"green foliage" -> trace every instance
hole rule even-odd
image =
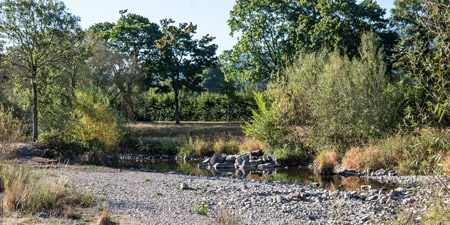
[[[184,89],[190,91],[200,91],[201,87],[202,79],[200,75],[206,68],[213,66],[216,60],[215,53],[218,46],[210,43],[215,39],[207,34],[199,40],[193,39],[193,34],[196,32],[197,26],[190,23],[182,23],[177,27],[172,25],[175,21],[171,19],[161,19],[162,38],[156,41],[159,57],[156,66],[158,78],[158,82],[159,90],[164,92],[173,91],[174,95],[175,105],[174,103],[175,111],[174,118],[177,124],[180,122],[179,111],[179,92]]]
[[[406,117],[413,125],[417,123],[428,123],[446,125],[450,123],[450,81],[450,43],[449,39],[450,31],[450,5],[448,1],[430,0],[397,0],[395,3],[396,6],[393,10],[393,22],[400,30],[400,34],[401,38],[397,46],[395,57],[397,69],[402,73],[413,78],[415,91],[414,96],[414,102],[407,106],[410,108]]]
[[[105,23],[97,23],[89,28],[95,35],[103,40],[111,50],[117,49],[122,54],[132,57],[136,57],[142,65],[143,71],[146,76],[143,80],[146,80],[144,86],[148,86],[153,79],[152,74],[154,72],[154,65],[156,57],[156,40],[160,39],[162,35],[158,25],[149,21],[149,19],[140,15],[130,13],[124,16],[121,16],[117,23],[103,22]]]
[[[181,91],[179,95],[180,113],[180,119],[184,121],[242,121],[249,118],[251,114],[251,108],[255,107],[253,96],[242,92],[236,93],[232,99],[222,94],[204,92],[200,95],[196,96]],[[173,117],[175,110],[173,107],[175,100],[173,93],[164,94],[155,92],[154,90],[150,90],[141,96],[145,99],[140,99],[137,101],[142,102],[136,110],[135,118],[139,121],[173,121]]]
[[[207,212],[209,208],[209,204],[207,202],[205,203],[199,203],[196,197],[193,207],[194,212],[195,212],[201,215],[207,215]]]
[[[39,94],[47,88],[47,84],[48,76],[52,70],[58,67],[58,64],[65,60],[72,50],[73,43],[79,36],[81,29],[78,24],[79,18],[74,16],[68,12],[64,4],[59,1],[53,1],[47,0],[43,1],[27,0],[14,1],[6,0],[1,3],[0,8],[0,37],[5,38],[9,44],[6,49],[6,53],[5,62],[12,67],[11,72],[15,79],[15,84],[27,89],[34,96],[28,100],[33,110],[33,140],[35,141],[38,137],[38,104]]]
[[[281,144],[283,132],[276,123],[275,119],[270,113],[272,102],[268,94],[259,93],[255,93],[255,97],[256,103],[258,107],[258,111],[254,110],[252,112],[253,114],[251,122],[246,122],[243,128],[246,135],[251,136],[258,140],[263,142],[269,146],[278,146]]]
[[[361,42],[361,37],[364,32],[374,31],[387,48],[392,46],[396,36],[387,30],[388,20],[384,18],[385,11],[374,0],[365,0],[358,4],[355,0],[327,1],[320,0],[308,1],[284,0],[238,0],[230,14],[229,25],[231,29],[231,35],[239,33],[239,40],[232,50],[227,51],[220,57],[224,65],[222,69],[229,78],[251,81],[261,81],[274,80],[279,73],[283,74],[285,70],[291,63],[298,51],[306,50],[318,52],[324,47],[331,50],[347,53],[352,57],[358,54],[358,47]]]
[[[116,149],[123,133],[121,126],[121,120],[110,107],[108,98],[101,93],[97,88],[92,90],[76,91],[74,102],[73,101],[74,109],[71,121],[71,138],[74,140],[78,140],[90,149],[110,152]]]
[[[6,109],[0,104],[0,158],[4,156],[4,154],[8,154],[13,148],[12,144],[18,143],[18,142],[22,141],[24,136],[26,132],[26,126],[19,119],[15,117],[12,109]]]
[[[246,134],[254,137],[271,147],[279,148],[285,145],[284,149],[297,150],[306,154],[312,146],[316,150],[325,149],[336,145],[342,150],[351,145],[365,141],[371,138],[380,136],[390,128],[393,114],[390,110],[390,103],[385,93],[387,86],[386,67],[383,61],[384,56],[375,39],[375,35],[365,35],[359,51],[360,57],[352,60],[335,52],[331,53],[324,51],[317,53],[304,53],[299,56],[295,64],[287,71],[286,76],[272,83],[266,95],[271,97],[273,101],[266,101],[261,93],[257,97],[259,112],[254,114],[253,119],[245,129]]]

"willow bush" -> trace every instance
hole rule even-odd
[[[311,150],[334,149],[337,145],[337,150],[343,151],[349,146],[360,143],[381,135],[393,125],[394,113],[391,109],[391,102],[385,92],[388,86],[384,56],[375,36],[371,34],[365,34],[362,39],[362,43],[359,49],[360,57],[350,58],[335,52],[326,51],[310,53],[300,53],[295,63],[287,70],[286,74],[270,85],[269,90],[265,94],[272,99],[264,104],[258,104],[259,110],[245,129],[247,134],[255,136],[255,138],[268,144],[273,148],[284,149],[283,151],[295,151],[299,154],[307,154]],[[271,140],[273,135],[256,135],[263,134],[282,134],[281,140],[276,141]]]

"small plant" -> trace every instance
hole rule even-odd
[[[107,187],[111,186],[111,183],[107,183],[106,185],[105,183],[105,187]]]
[[[153,180],[148,178],[144,180],[146,181],[144,182],[153,182]]]
[[[164,194],[161,192],[156,192],[157,197],[158,196],[162,196]]]
[[[218,217],[216,223],[219,225],[234,225],[245,224],[241,216],[235,212],[232,212],[228,211],[225,207],[221,207],[219,208]]]
[[[208,208],[209,208],[208,200],[207,198],[206,203],[204,203],[200,204],[197,200],[197,199],[196,197],[193,207],[194,212],[195,212],[201,215],[206,215],[207,213]]]
[[[98,225],[111,225],[116,224],[111,217],[108,212],[108,208],[106,204],[103,204],[103,211],[101,217],[99,219]]]

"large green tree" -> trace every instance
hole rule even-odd
[[[12,72],[18,82],[25,82],[30,84],[23,86],[31,89],[32,95],[33,141],[36,141],[38,137],[38,101],[40,89],[45,87],[45,85],[41,85],[48,77],[51,70],[62,61],[66,60],[66,56],[71,52],[73,40],[81,30],[78,24],[79,18],[68,12],[63,2],[55,0],[5,0],[0,5],[0,32],[6,43],[6,52],[5,62],[9,64],[14,70]]]
[[[387,30],[388,20],[384,18],[385,11],[373,0],[363,0],[360,4],[353,0],[314,0],[308,1],[286,0],[238,0],[230,14],[231,18],[227,21],[231,29],[231,35],[238,35],[238,42],[230,51],[225,51],[221,58],[224,65],[223,70],[229,78],[238,78],[253,81],[268,81],[275,75],[282,73],[300,51],[307,50],[316,52],[325,47],[330,50],[337,50],[342,53],[346,53],[352,56],[358,55],[358,47],[361,42],[361,34],[370,31],[376,33],[386,47],[392,46],[395,35]]]
[[[137,58],[142,67],[147,82],[140,82],[143,83],[151,84],[153,80],[152,74],[154,74],[154,64],[157,59],[157,55],[156,40],[160,39],[162,36],[159,26],[155,23],[150,22],[148,18],[135,14],[128,14],[124,16],[121,16],[117,23],[104,22],[93,25],[90,29],[92,31],[106,42],[107,46],[111,48],[112,51],[119,50],[120,53],[130,57],[134,57]]]
[[[215,38],[208,35],[204,36],[199,40],[192,38],[196,32],[197,26],[190,23],[180,23],[178,27],[173,25],[175,21],[171,19],[165,19],[161,20],[162,38],[157,41],[158,55],[159,57],[155,66],[157,70],[159,89],[162,91],[173,91],[175,96],[175,120],[177,124],[180,122],[179,111],[179,102],[178,98],[180,90],[185,89],[192,91],[200,91],[202,79],[200,75],[206,68],[213,66],[217,59],[215,55],[217,49],[217,45],[211,43]]]

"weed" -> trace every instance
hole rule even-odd
[[[207,198],[206,203],[202,203],[200,204],[197,200],[197,199],[196,197],[193,207],[194,212],[195,212],[201,215],[206,215],[207,213],[208,208],[209,208],[208,200]]]
[[[157,197],[158,196],[162,196],[164,194],[161,192],[156,192]]]
[[[146,181],[144,182],[153,182],[153,180],[148,178],[144,180]]]
[[[240,215],[235,212],[231,212],[224,207],[221,207],[219,208],[218,217],[216,221],[216,224],[221,225],[233,225],[246,224],[243,222],[243,218]]]
[[[106,204],[103,204],[103,210],[102,214],[99,219],[98,225],[112,225],[116,224],[111,217],[108,212],[108,208]]]

